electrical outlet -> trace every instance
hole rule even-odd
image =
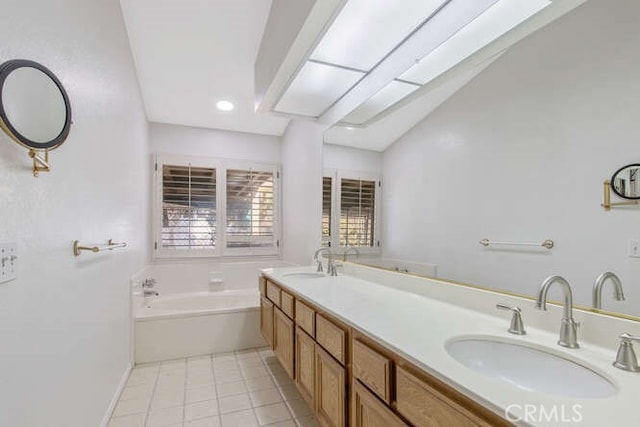
[[[16,279],[17,261],[18,257],[17,252],[17,248],[16,243],[0,243],[0,283],[8,282]]]
[[[640,258],[640,240],[630,239],[628,242],[628,255],[629,257],[633,257]]]

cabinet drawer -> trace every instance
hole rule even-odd
[[[315,337],[315,311],[300,301],[296,300],[295,303],[295,319],[298,326],[306,332],[312,337]]]
[[[284,313],[292,319],[294,318],[294,297],[285,291],[281,289],[281,308]]]
[[[316,342],[320,345],[330,354],[341,363],[344,364],[345,360],[346,335],[344,331],[323,316],[319,314],[316,317]]]
[[[447,396],[405,370],[399,367],[396,370],[396,391],[397,411],[415,426],[453,426],[465,427],[478,426],[488,426],[488,424]]]
[[[391,360],[384,356],[357,340],[353,340],[352,355],[353,376],[358,379],[383,400],[389,404],[391,401]]]
[[[272,301],[277,307],[281,307],[280,293],[280,289],[278,286],[273,283],[269,281],[267,281],[266,286],[266,292],[268,299]]]

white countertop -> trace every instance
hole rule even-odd
[[[507,333],[508,320],[501,316],[485,313],[347,275],[309,279],[282,276],[288,272],[313,270],[302,267],[263,269],[263,274],[363,332],[445,382],[504,417],[508,407],[513,420],[522,415],[527,408],[538,413],[529,417],[530,423],[520,422],[515,424],[543,426],[574,424],[582,426],[634,426],[640,424],[634,408],[640,401],[640,373],[625,372],[611,366],[615,356],[615,349],[601,347],[587,342],[580,342],[581,349],[567,349],[557,345],[558,334],[525,324],[528,335],[520,336]],[[579,399],[546,395],[521,389],[502,381],[475,372],[460,364],[447,353],[444,345],[451,339],[469,335],[490,337],[545,348],[545,350],[591,368],[607,378],[619,389],[613,397],[597,399]],[[551,416],[551,421],[539,412],[541,407]],[[503,298],[496,297],[496,303]],[[399,273],[398,280],[403,280]]]

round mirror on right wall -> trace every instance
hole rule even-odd
[[[616,171],[613,175],[610,182],[613,192],[621,198],[635,200],[640,199],[640,163],[635,163],[624,166]]]
[[[60,80],[46,67],[34,61],[21,59],[8,60],[0,65],[0,126],[3,130],[12,140],[29,149],[29,155],[34,161],[33,170],[35,177],[40,172],[49,171],[48,155],[49,151],[62,145],[69,135],[71,124],[71,108],[68,96]],[[43,159],[39,153],[44,153]]]

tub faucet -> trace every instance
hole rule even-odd
[[[569,284],[562,276],[550,276],[543,282],[537,295],[536,308],[540,310],[546,310],[547,293],[550,287],[554,282],[560,285],[564,295],[564,309],[563,316],[561,321],[560,336],[558,343],[561,346],[569,348],[580,348],[577,339],[577,324],[572,316],[572,292]]]
[[[602,309],[602,288],[604,284],[608,278],[612,282],[614,289],[613,296],[615,300],[620,301],[624,301],[625,297],[623,291],[621,282],[618,276],[611,272],[605,272],[598,277],[594,283],[593,291],[592,296],[593,307],[597,309]]]
[[[343,254],[343,261],[347,261],[347,256],[350,251],[352,251],[355,253],[356,259],[357,261],[359,257],[359,253],[358,249],[352,246],[347,246],[344,251]]]
[[[157,296],[160,294],[159,293],[153,290],[153,289],[157,282],[156,279],[152,278],[147,278],[142,282],[141,286],[143,290],[143,296],[146,297],[153,296]]]
[[[317,268],[317,272],[323,272],[322,259],[320,255],[323,252],[327,252],[329,259],[328,270],[329,270],[332,264],[331,259],[332,261],[332,254],[330,248],[326,247],[322,247],[315,252],[313,259],[318,262]]]

